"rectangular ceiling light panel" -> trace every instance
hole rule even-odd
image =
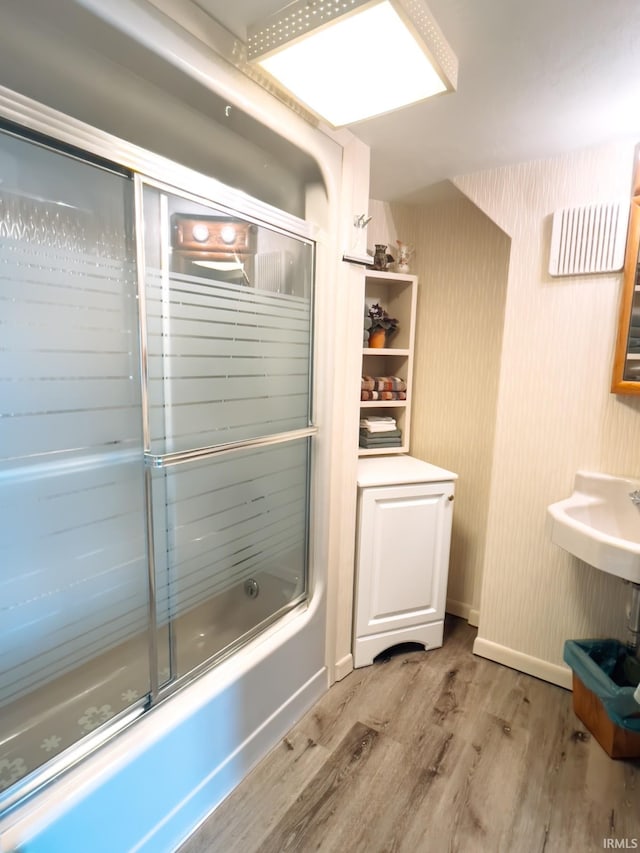
[[[250,31],[247,48],[249,61],[256,62],[308,108],[337,127],[391,111],[442,92],[455,89],[457,82],[457,60],[422,0],[298,0]]]

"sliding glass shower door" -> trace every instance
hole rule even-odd
[[[145,442],[153,507],[153,536],[159,649],[167,652],[159,657],[159,685],[183,676],[214,656],[226,652],[306,594],[309,469],[313,244],[159,185],[140,182],[144,226],[141,271],[145,301],[145,341],[147,384]]]
[[[310,240],[237,214],[33,134],[0,128],[0,812],[65,768],[202,669],[245,642],[306,597],[310,475],[313,244]]]
[[[135,253],[133,237],[133,179],[126,173],[5,133],[0,136],[0,792],[62,752],[142,703],[149,692],[148,596]]]

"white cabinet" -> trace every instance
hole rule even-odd
[[[373,348],[365,345],[362,354],[362,375],[374,378],[397,376],[407,385],[402,399],[382,399],[390,394],[379,394],[377,399],[360,399],[360,417],[365,418],[371,415],[393,416],[402,434],[401,444],[397,447],[375,449],[359,447],[359,456],[408,453],[409,447],[413,362],[418,278],[413,275],[382,271],[367,270],[365,274],[365,307],[378,303],[399,322],[398,330],[383,348]]]
[[[454,493],[456,474],[408,456],[360,459],[358,465],[358,536],[356,566],[353,655],[355,668],[372,663],[375,656],[386,649],[403,642],[420,642],[426,649],[442,646]]]

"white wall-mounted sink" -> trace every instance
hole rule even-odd
[[[573,493],[567,498],[548,506],[547,528],[551,541],[585,562],[601,570],[636,583],[640,583],[640,506],[635,504],[629,495],[640,489],[640,481],[603,474],[580,471],[576,473]]]

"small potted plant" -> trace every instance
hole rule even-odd
[[[382,348],[386,346],[387,340],[399,329],[399,323],[397,319],[390,317],[384,309],[379,303],[375,303],[369,308],[368,313],[371,323],[369,330],[369,347],[374,348]]]

